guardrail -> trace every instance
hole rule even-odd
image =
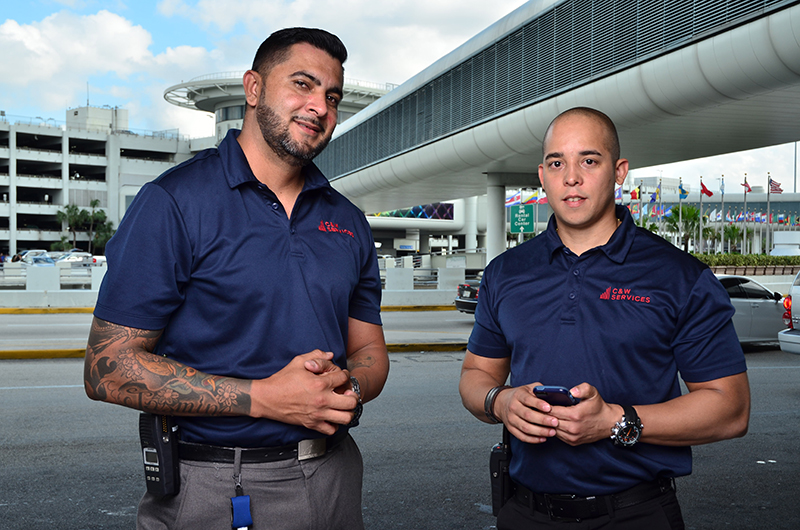
[[[0,264],[0,290],[38,290],[39,286],[51,287],[43,290],[67,290],[82,289],[89,290],[93,288],[93,277],[104,274],[106,269],[104,264],[61,263],[54,267],[36,267],[17,262]],[[36,278],[29,283],[29,272],[32,268],[36,270]],[[95,279],[95,286],[99,280]],[[30,283],[35,281],[38,285]]]

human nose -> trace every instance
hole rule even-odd
[[[324,117],[328,113],[327,100],[326,94],[322,93],[316,93],[316,92],[309,95],[306,106],[307,110],[319,118]]]
[[[563,174],[564,176],[564,181],[565,185],[570,186],[580,185],[582,182],[582,176],[579,170],[572,165],[569,165],[565,170]]]

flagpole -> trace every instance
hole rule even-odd
[[[662,180],[663,179],[659,178],[658,190],[659,206],[659,210],[657,220],[658,218],[658,228],[661,233],[663,233],[663,208],[662,187],[661,189]]]
[[[698,239],[699,247],[699,253],[702,254],[703,252],[703,217],[703,200],[702,198],[704,194],[703,189],[702,176],[700,176],[700,182],[701,188],[699,206],[700,204],[699,221],[699,235]]]
[[[679,226],[678,232],[679,242],[683,243],[682,242],[683,237],[682,230],[683,230],[682,223],[682,196],[683,192],[682,183],[682,177],[680,177],[679,180]],[[681,245],[678,246],[681,247]]]
[[[770,213],[770,205],[771,185],[771,181],[770,172],[768,172],[767,200],[767,224],[766,247],[766,252],[768,255],[771,248],[770,241],[771,243],[771,234]]]
[[[722,222],[723,220],[721,231],[721,244],[722,252],[725,253],[724,239],[725,223],[727,222],[727,218],[724,209],[724,173],[722,176],[720,188],[721,194],[721,208]]]
[[[640,179],[639,192],[638,191],[639,205],[639,219],[640,227],[643,227],[643,220],[642,197],[642,190],[643,180]]]
[[[744,199],[743,203],[744,207],[744,215],[743,224],[744,228],[743,232],[742,249],[741,253],[744,255],[747,254],[747,185],[746,172],[744,175]]]

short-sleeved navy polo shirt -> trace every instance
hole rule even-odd
[[[99,294],[94,316],[117,324],[140,329],[164,329],[155,352],[207,373],[253,379],[265,378],[280,370],[295,356],[317,349],[334,352],[336,364],[346,367],[348,317],[379,325],[381,287],[372,235],[364,214],[333,188],[313,164],[304,168],[305,183],[289,219],[273,192],[255,178],[236,139],[240,131],[231,131],[217,149],[207,150],[145,185],[132,203],[107,247],[108,269]],[[179,417],[185,441],[247,447],[281,445],[322,435],[301,427],[243,417],[208,418]],[[166,390],[160,400],[179,401],[182,397]]]
[[[626,207],[617,207],[617,216],[622,222],[607,244],[577,256],[562,244],[552,217],[546,232],[494,259],[486,269],[482,280],[474,328],[467,348],[476,355],[496,358],[511,357],[511,385],[517,386],[538,382],[569,387],[585,382],[595,385],[606,402],[631,405],[660,403],[681,395],[678,372],[685,381],[704,382],[746,371],[744,357],[731,321],[734,310],[724,289],[707,266],[647,230],[636,227]],[[691,472],[691,453],[689,447],[670,447],[639,443],[628,452],[614,446],[610,439],[573,448],[554,438],[539,446],[513,441],[512,478],[534,491],[588,495],[614,493],[659,476],[680,476]]]

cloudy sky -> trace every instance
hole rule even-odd
[[[326,28],[341,37],[351,53],[346,65],[348,78],[400,84],[525,2],[520,0],[395,0],[391,3],[368,0],[32,0],[4,2],[0,22],[0,107],[13,121],[27,119],[62,124],[67,109],[82,106],[119,106],[129,110],[130,128],[153,130],[178,129],[184,134],[197,137],[213,135],[213,120],[210,115],[173,106],[162,98],[166,88],[205,74],[247,70],[259,43],[275,29],[297,25]],[[714,192],[718,177],[724,173],[729,192],[745,172],[751,185],[765,185],[767,171],[790,192],[794,185],[794,143],[766,149],[633,171],[632,179],[649,176],[682,177],[689,187],[699,189],[699,174]]]

